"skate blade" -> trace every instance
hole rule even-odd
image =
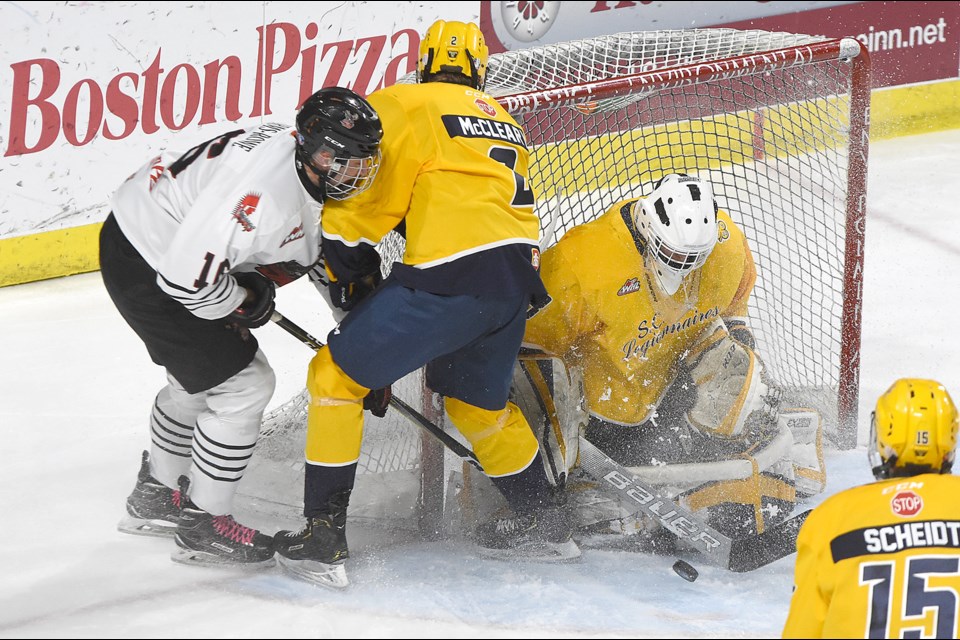
[[[136,535],[156,537],[171,537],[175,534],[177,527],[176,523],[160,520],[149,520],[127,516],[118,523],[117,528],[120,532]]]
[[[193,566],[200,566],[222,568],[232,568],[250,571],[257,571],[270,568],[276,564],[273,557],[263,561],[255,562],[238,562],[225,559],[221,556],[206,552],[179,548],[171,554],[171,560],[176,563]]]
[[[496,549],[480,547],[479,551],[481,556],[499,560],[515,562],[568,563],[579,561],[582,555],[579,546],[572,539],[562,543],[544,543],[525,545],[517,548],[505,549]]]
[[[335,589],[344,589],[349,586],[349,582],[344,564],[342,562],[334,564],[328,564],[307,560],[292,560],[278,554],[277,559],[278,563],[282,569],[303,580],[319,586]]]

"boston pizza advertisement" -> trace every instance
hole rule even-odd
[[[4,151],[0,178],[0,253],[5,238],[102,221],[113,189],[160,148],[187,149],[233,125],[275,121],[292,124],[296,108],[303,99],[322,86],[342,85],[365,95],[414,69],[422,31],[440,15],[435,5],[419,3],[313,2],[203,2],[179,3],[94,2],[4,2],[0,6],[0,147]],[[453,20],[477,20],[476,3],[445,3],[443,14]]]

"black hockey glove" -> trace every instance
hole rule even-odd
[[[369,411],[375,416],[379,418],[383,418],[387,411],[392,395],[392,386],[388,386],[378,389],[372,389],[363,400],[363,405],[364,409]]]
[[[329,290],[332,303],[338,308],[344,311],[351,311],[381,283],[381,257],[375,248],[369,244],[347,245],[341,241],[322,236],[322,253],[329,282]]]
[[[244,328],[254,328],[261,327],[269,321],[275,309],[275,284],[264,276],[253,272],[244,272],[232,274],[238,284],[248,290],[248,298],[251,293],[253,298],[241,305],[225,318],[230,322]]]
[[[331,281],[329,285],[331,297],[333,304],[343,311],[350,311],[373,291],[383,279],[379,270],[355,281],[345,281],[341,280]]]

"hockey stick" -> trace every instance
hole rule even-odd
[[[473,452],[402,400],[395,395],[391,395],[389,405],[407,419],[430,433],[455,454],[482,472],[482,467]],[[310,334],[275,310],[271,317],[272,321],[305,344],[316,351],[325,345]]]
[[[581,436],[579,442],[580,465],[589,475],[602,482],[606,489],[633,503],[644,513],[682,541],[697,550],[714,564],[734,572],[748,572],[794,553],[798,530],[809,514],[808,510],[766,530],[762,533],[742,538],[732,539],[702,522],[691,512],[634,477],[631,473]]]

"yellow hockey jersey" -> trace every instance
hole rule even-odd
[[[798,535],[794,593],[783,632],[783,638],[957,638],[960,628],[960,540],[960,476],[925,474],[907,478],[896,478],[847,489],[827,499],[809,515]]]
[[[748,300],[756,279],[755,265],[744,235],[723,210],[718,213],[718,242],[702,268],[687,276],[684,283],[674,296],[668,296],[657,286],[646,269],[637,244],[632,209],[640,201],[633,199],[619,202],[594,221],[576,227],[543,253],[541,275],[552,301],[528,321],[524,344],[559,356],[582,368],[588,412],[608,422],[634,426],[647,420],[675,375],[675,363],[716,317],[746,317]]]
[[[524,131],[492,96],[465,86],[441,82],[418,84],[397,84],[372,93],[367,99],[380,116],[384,132],[381,150],[383,156],[378,175],[368,190],[346,201],[327,201],[321,221],[325,241],[333,239],[349,246],[360,243],[375,244],[403,221],[406,243],[403,264],[393,268],[404,284],[438,293],[496,293],[520,290],[542,293],[543,288],[536,270],[539,263],[539,220],[534,210],[534,194],[528,182],[529,155]]]

